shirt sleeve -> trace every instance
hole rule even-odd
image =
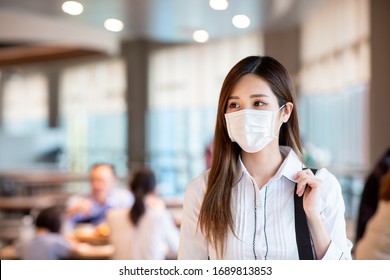
[[[180,232],[180,237],[178,257],[179,260],[197,260],[208,259],[208,248],[206,240],[198,227],[198,219],[200,210],[202,203],[205,186],[204,179],[200,176],[189,184],[184,197],[183,206],[183,213]]]
[[[321,214],[325,227],[330,235],[331,241],[323,260],[348,260],[352,259],[351,255],[352,243],[347,237],[346,230],[346,224],[344,215],[345,213],[345,207],[341,187],[335,176],[325,169],[320,169],[315,176],[324,181],[324,185],[322,191],[322,209]]]

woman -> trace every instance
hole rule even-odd
[[[170,256],[177,256],[179,232],[173,220],[173,218],[165,207],[164,201],[155,194],[156,181],[154,173],[150,169],[142,168],[135,172],[130,185],[130,189],[134,195],[135,199],[134,203],[131,209],[112,209],[107,212],[107,222],[110,229],[110,234],[109,238],[115,249],[112,259],[162,260]]]
[[[359,207],[359,211],[357,220],[357,224],[355,240],[355,244],[357,244],[364,234],[368,222],[376,212],[378,206],[379,190],[380,182],[383,177],[390,169],[390,149],[389,147],[380,159],[375,165],[373,169],[367,178],[365,182],[364,188],[362,193]]]
[[[294,188],[297,183],[297,196],[303,196],[303,205],[310,233],[313,253],[316,259],[351,259],[351,242],[347,239],[344,215],[344,205],[340,186],[336,178],[325,169],[321,169],[314,175],[309,169],[303,170],[301,147],[293,84],[286,69],[272,57],[250,56],[237,63],[228,74],[223,84],[220,94],[214,138],[212,165],[210,169],[192,181],[188,187],[185,196],[178,259],[299,259],[294,226]]]

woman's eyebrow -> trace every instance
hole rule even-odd
[[[254,95],[250,95],[250,98],[267,97],[268,98],[269,96],[265,94],[252,94]],[[241,99],[237,96],[229,96],[228,99]]]
[[[267,97],[268,99],[269,96],[265,94],[252,94],[254,95],[250,95],[250,98]]]

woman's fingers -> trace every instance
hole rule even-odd
[[[310,169],[306,169],[299,172],[294,176],[294,178],[297,182],[297,190],[296,192],[298,196],[302,196],[304,193],[307,186],[311,188],[315,188],[319,186],[321,181],[317,179],[313,173]]]
[[[298,196],[302,196],[305,190],[307,184],[309,172],[308,174],[307,170],[301,170],[303,171],[299,171],[294,178],[297,182],[297,190],[296,192]]]

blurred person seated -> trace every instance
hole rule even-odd
[[[368,221],[366,229],[363,236],[356,245],[355,254],[355,259],[362,260],[390,260],[390,189],[390,171],[388,171],[381,181],[379,192],[379,200],[377,210],[370,220]]]
[[[50,207],[39,212],[35,220],[35,235],[29,240],[25,242],[19,242],[16,246],[16,253],[19,258],[26,260],[55,260],[69,258],[76,249],[75,245],[60,234],[61,227],[63,219],[63,212],[61,208],[57,207]]]
[[[97,226],[101,224],[105,221],[105,215],[107,210],[113,208],[127,208],[131,207],[134,200],[133,196],[129,190],[117,187],[117,178],[115,170],[112,165],[103,163],[93,165],[90,171],[90,180],[91,192],[87,195],[74,195],[68,200],[66,213],[68,218],[67,231],[73,228],[78,224],[83,224],[87,223]]]
[[[161,260],[165,259],[169,256],[177,257],[178,244],[179,240],[179,231],[175,224],[171,213],[166,209],[164,201],[155,193],[156,181],[154,173],[150,169],[142,168],[135,172],[130,184],[130,190],[134,193],[135,201],[132,209],[112,209],[107,212],[107,223],[110,229],[109,241],[114,245],[115,249],[112,259]]]
[[[367,178],[365,184],[361,197],[357,222],[356,234],[355,239],[355,243],[357,243],[363,235],[365,231],[366,225],[376,211],[378,204],[378,198],[380,181],[385,174],[390,170],[390,147],[387,150],[376,164],[375,166]]]

